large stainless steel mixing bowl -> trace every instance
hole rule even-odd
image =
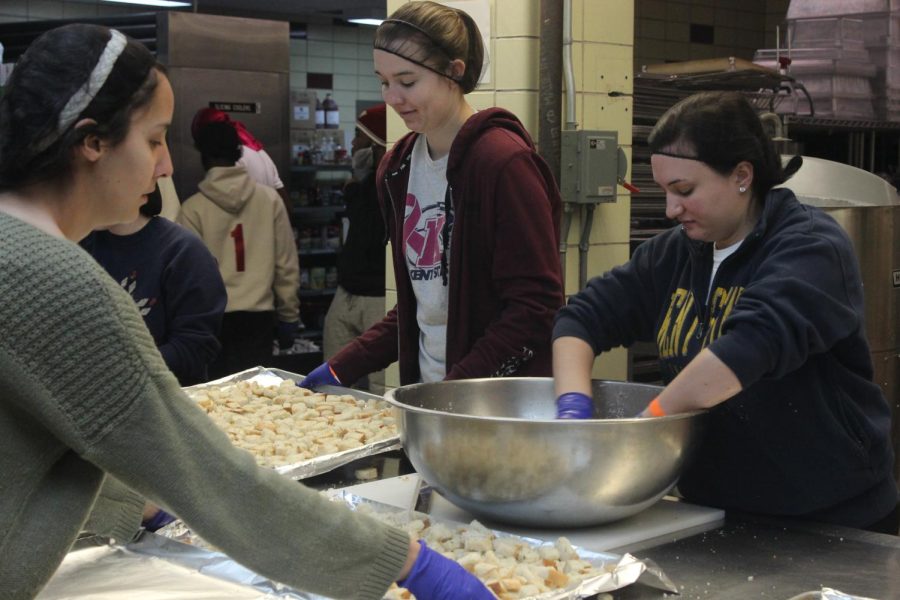
[[[530,527],[574,527],[600,524],[633,515],[655,503],[676,484],[680,471],[697,444],[702,424],[702,411],[642,420],[634,418],[661,389],[655,386],[609,381],[595,381],[593,394],[597,419],[582,421],[556,421],[552,378],[504,378],[454,381],[408,385],[389,391],[384,397],[397,408],[401,441],[415,469],[445,498],[480,518]]]

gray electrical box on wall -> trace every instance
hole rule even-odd
[[[620,169],[620,152],[618,147],[616,131],[563,130],[561,138],[561,158],[560,185],[563,202],[587,203],[616,202],[617,194],[617,183],[624,174]]]

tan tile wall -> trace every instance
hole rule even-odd
[[[600,0],[573,0],[573,64],[576,82],[576,119],[580,128],[615,130],[630,157],[631,134],[634,15],[631,2]],[[537,139],[539,70],[539,0],[491,0],[490,83],[480,86],[467,97],[476,109],[502,105],[516,114],[533,136]],[[596,211],[588,256],[588,276],[597,275],[627,260],[630,214],[630,197],[620,188],[617,203],[602,206]],[[567,295],[578,290],[578,233],[582,225],[576,216],[573,221],[567,244],[566,285]],[[597,362],[594,375],[598,377],[624,379],[627,372],[627,354],[621,350],[610,353]],[[401,120],[388,110],[388,139],[394,141],[407,132]],[[388,262],[386,306],[392,307],[396,301],[393,275]],[[399,380],[395,364],[387,373],[387,385],[396,386]],[[388,15],[407,0],[387,0]],[[623,96],[609,97],[610,91],[623,92]]]

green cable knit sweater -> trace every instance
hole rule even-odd
[[[240,562],[263,575],[301,589],[338,598],[380,598],[401,569],[408,550],[408,535],[327,501],[317,493],[270,470],[258,469],[249,453],[237,450],[205,414],[188,400],[166,367],[131,298],[76,244],[46,234],[0,212],[0,599],[33,598],[53,573],[84,524],[107,472],[140,494],[184,519],[196,532]]]

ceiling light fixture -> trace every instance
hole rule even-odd
[[[379,26],[383,21],[383,19],[365,18],[356,18],[352,19],[348,19],[348,22],[362,25]]]
[[[151,6],[167,8],[186,7],[192,6],[191,2],[186,2],[170,0],[104,0],[107,2],[111,2],[125,4],[129,4]]]

